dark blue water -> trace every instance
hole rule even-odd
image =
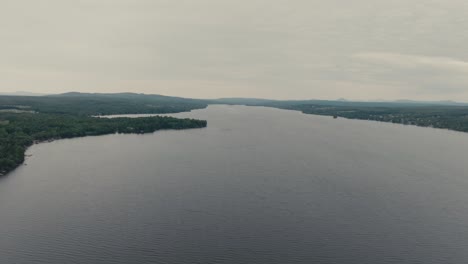
[[[237,106],[211,106],[207,109],[176,115],[208,119],[208,129],[165,131],[144,135],[113,135],[65,140],[36,145],[29,149],[27,163],[6,177],[0,178],[0,263],[14,264],[46,263],[51,264],[78,263],[116,264],[125,263],[334,263],[344,264],[385,263],[468,264],[468,134],[433,129],[322,117],[275,109]]]

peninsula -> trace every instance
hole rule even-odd
[[[185,119],[159,116],[135,118],[98,118],[93,116],[100,115],[154,113],[171,113],[187,111],[207,107],[202,101],[171,97],[142,95],[136,94],[92,94],[86,94],[71,93],[60,95],[35,97],[17,96],[0,96],[0,175],[4,175],[17,167],[24,162],[25,150],[34,143],[58,139],[100,135],[118,133],[149,133],[163,129],[185,129],[206,127],[207,122],[203,120]]]

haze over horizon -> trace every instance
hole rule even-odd
[[[182,0],[178,1],[158,0],[129,0],[73,1],[69,0],[13,1],[5,0],[0,11],[0,93],[26,91],[38,93],[60,93],[72,91],[109,93],[130,92],[198,98],[247,97],[277,99],[308,99],[391,100],[404,99],[438,101],[443,100],[468,101],[468,53],[464,44],[468,41],[468,2],[461,0],[396,0],[392,1],[376,0],[331,1],[305,0],[254,0],[242,2],[231,0]]]

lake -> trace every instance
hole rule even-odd
[[[49,264],[80,263],[112,264],[135,263],[274,263],[335,263],[340,264],[387,263],[468,264],[468,134],[436,129],[308,115],[299,112],[260,107],[213,105],[206,109],[173,115],[208,120],[208,128],[179,131],[163,131],[142,135],[112,135],[61,140],[32,146],[27,152],[26,164],[0,180],[0,263],[13,264],[45,263]]]

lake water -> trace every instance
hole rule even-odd
[[[316,116],[271,108],[215,105],[204,109],[174,116],[208,119],[208,128],[179,131],[164,131],[143,135],[112,135],[64,140],[35,145],[29,149],[26,164],[0,180],[0,263],[11,264],[45,263],[49,264],[198,263],[279,263],[333,263],[344,264],[385,263],[468,264],[468,134],[426,128]]]

